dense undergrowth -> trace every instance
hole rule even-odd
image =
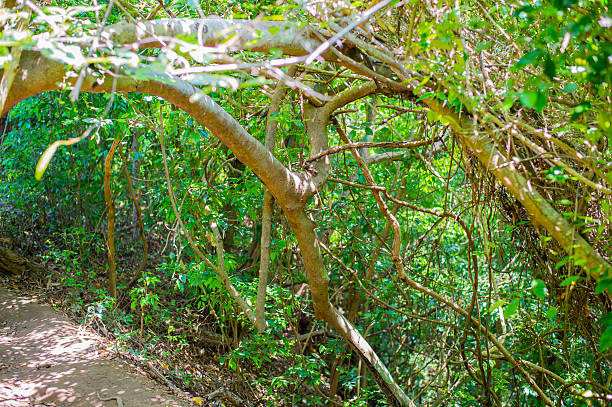
[[[176,386],[198,400],[207,400],[206,395],[233,405],[317,405],[322,403],[319,389],[323,388],[320,372],[324,365],[325,346],[334,346],[333,342],[315,347],[308,334],[321,335],[322,330],[312,331],[311,316],[307,314],[307,300],[289,300],[293,292],[277,293],[282,300],[269,305],[278,310],[270,324],[274,335],[257,335],[245,327],[247,323],[220,286],[215,276],[201,270],[198,264],[163,263],[160,258],[150,260],[149,269],[140,275],[134,273],[139,261],[137,248],[127,248],[117,259],[123,269],[119,291],[127,293],[116,300],[109,296],[106,288],[104,240],[98,233],[84,233],[82,229],[69,229],[56,234],[36,224],[27,225],[27,218],[18,218],[9,204],[3,202],[0,236],[9,236],[2,240],[4,244],[44,266],[47,274],[15,276],[13,283],[16,288],[41,295],[49,302],[68,313],[79,324],[114,340],[118,347],[112,350],[139,364],[152,365]],[[296,342],[296,331],[308,328]],[[128,281],[135,281],[129,292],[125,290]],[[168,384],[162,378],[151,375],[163,384]]]

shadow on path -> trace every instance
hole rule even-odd
[[[91,333],[74,326],[68,319],[46,305],[40,304],[35,300],[11,293],[4,287],[0,286],[0,407],[52,406],[84,406],[111,407],[119,404],[117,399],[103,401],[99,398],[120,397],[124,407],[165,406],[180,407],[190,405],[171,396],[167,389],[120,361],[112,359],[105,340]]]

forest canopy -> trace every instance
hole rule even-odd
[[[0,142],[0,234],[14,235],[15,245],[53,271],[44,278],[65,288],[67,297],[85,310],[96,307],[98,320],[116,335],[126,327],[143,342],[174,341],[176,348],[222,349],[221,363],[258,389],[259,401],[271,405],[581,405],[605,405],[611,397],[612,290],[612,15],[608,1],[343,1],[93,1],[4,1],[0,14],[0,110],[3,115]],[[188,380],[196,390],[203,374],[195,370]],[[285,370],[264,379],[279,359]]]

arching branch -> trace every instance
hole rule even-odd
[[[289,206],[300,204],[303,195],[312,196],[312,186],[304,177],[294,173],[288,169],[279,161],[256,139],[252,136],[234,119],[210,98],[195,87],[175,77],[152,75],[146,80],[133,79],[125,76],[118,79],[116,90],[121,93],[140,92],[158,96],[179,107],[210,130],[212,134],[233,151],[237,158],[247,165],[266,185],[279,201]],[[26,98],[45,91],[59,89],[70,83],[66,78],[64,65],[47,58],[36,52],[23,52],[20,67],[6,102],[5,112],[20,101]],[[101,81],[99,76],[87,75],[80,90],[88,92],[107,93],[111,91],[112,80]]]

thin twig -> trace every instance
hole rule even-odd
[[[326,156],[338,153],[347,150],[365,148],[414,148],[431,144],[437,140],[437,138],[432,139],[413,141],[389,142],[352,142],[323,151],[305,160],[306,163],[314,161]]]

